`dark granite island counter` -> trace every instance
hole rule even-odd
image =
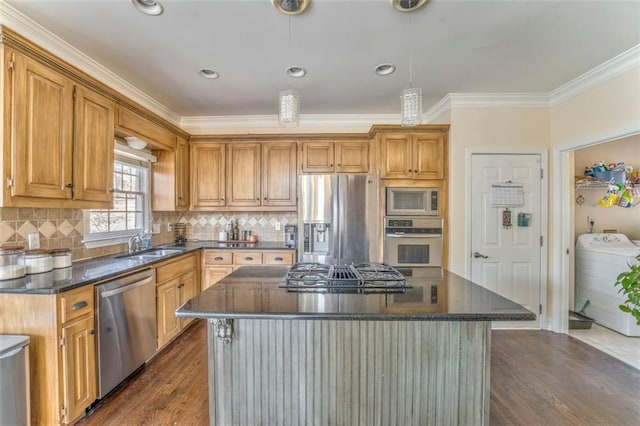
[[[210,421],[213,425],[304,425],[366,425],[489,424],[489,382],[491,320],[534,320],[535,315],[521,306],[441,268],[418,269],[406,282],[412,287],[402,293],[380,294],[338,294],[292,293],[283,288],[287,267],[243,267],[182,306],[175,314],[180,317],[205,318],[208,322]]]

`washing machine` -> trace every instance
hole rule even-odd
[[[581,309],[588,300],[590,302],[583,313],[592,318],[599,324],[628,336],[640,336],[640,328],[632,315],[620,311],[619,306],[626,298],[619,293],[620,287],[614,285],[619,274],[628,270],[630,264],[638,264],[636,257],[640,254],[640,247],[632,242],[623,234],[609,234],[593,233],[580,235],[577,240],[575,254],[575,310]]]

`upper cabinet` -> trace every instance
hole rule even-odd
[[[446,126],[439,126],[434,131],[420,132],[384,133],[380,134],[381,154],[381,177],[389,179],[423,179],[440,180],[445,178],[447,163],[447,131],[441,131],[440,127],[446,128]]]
[[[369,170],[369,140],[347,140],[343,141],[325,140],[311,140],[301,142],[301,173],[367,173]]]
[[[293,141],[272,141],[262,142],[256,141],[248,142],[231,140],[222,144],[218,138],[215,142],[198,141],[191,144],[191,210],[253,210],[288,211],[296,209],[297,174],[297,143]]]
[[[152,151],[157,158],[156,162],[152,164],[152,211],[183,211],[189,209],[189,147],[188,142],[184,139],[178,136],[175,150],[170,150]]]
[[[176,136],[171,132],[158,124],[123,106],[119,106],[117,112],[116,126],[120,134],[135,136],[151,144],[152,149],[161,149],[174,150],[176,147]]]
[[[111,100],[75,82],[66,76],[32,58],[5,48],[5,62],[4,98],[5,104],[4,157],[5,183],[2,202],[3,206],[64,207],[109,207],[112,198],[114,123],[113,115],[114,106]]]

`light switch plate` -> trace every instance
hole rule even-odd
[[[32,234],[28,234],[28,246],[30,250],[40,248],[40,242],[39,233],[30,233]]]

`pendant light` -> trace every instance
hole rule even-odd
[[[412,62],[412,25],[411,14],[409,14],[409,88],[402,91],[401,100],[401,126],[415,126],[421,123],[422,113],[422,89],[413,87]]]
[[[306,73],[303,67],[289,67],[287,70],[288,89],[279,92],[278,115],[278,121],[281,126],[286,128],[297,127],[299,126],[300,113],[300,93],[291,89],[291,77],[303,77]],[[291,23],[291,14],[288,17],[288,34],[289,52],[292,52]]]

